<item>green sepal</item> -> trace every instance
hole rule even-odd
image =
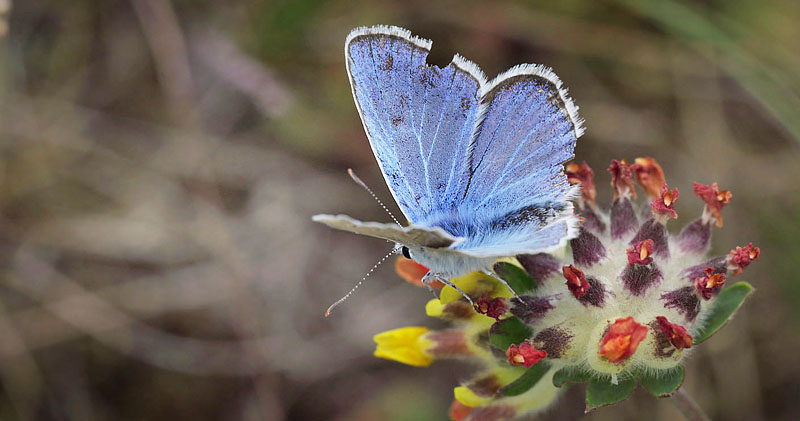
[[[506,262],[498,262],[493,267],[494,272],[501,278],[519,295],[536,289],[537,285],[535,280],[523,269],[513,264]]]
[[[625,379],[619,379],[617,384],[613,384],[609,379],[600,379],[594,378],[590,379],[586,392],[586,411],[587,413],[601,407],[616,404],[628,398],[634,390],[636,382],[634,378],[630,377]]]
[[[505,396],[516,396],[526,392],[538,383],[546,373],[550,370],[550,366],[544,361],[540,361],[525,371],[522,375],[512,382],[500,389],[499,393]]]
[[[685,371],[683,366],[679,364],[676,368],[668,370],[662,370],[655,373],[651,372],[644,374],[640,374],[638,377],[640,383],[648,392],[657,397],[668,397],[675,393],[682,384],[685,377]]]
[[[557,387],[561,387],[565,385],[588,382],[591,377],[589,374],[582,370],[571,367],[565,367],[556,372],[553,377],[553,384]]]
[[[696,345],[705,341],[725,325],[741,306],[747,297],[751,295],[754,289],[748,282],[740,282],[723,289],[714,300],[709,316],[695,334],[692,341]]]
[[[500,350],[505,351],[513,344],[519,345],[522,342],[532,336],[532,332],[531,328],[515,317],[511,317],[494,323],[489,330],[489,338],[491,343]]]

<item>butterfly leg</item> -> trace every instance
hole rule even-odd
[[[488,271],[484,270],[484,273],[488,276],[492,277],[492,278],[497,280],[505,286],[513,295],[516,299],[520,299],[519,298],[518,294],[514,290],[505,280],[498,276]]]
[[[474,307],[475,305],[471,298],[469,296],[453,283],[440,275],[430,272],[428,272],[422,279],[423,284],[427,286],[429,290],[433,291],[433,289],[430,285],[433,281],[437,280],[442,283],[453,288],[458,291],[461,295],[465,297],[470,304]]]
[[[421,281],[434,296],[434,297],[438,299],[439,295],[435,289],[431,286],[431,283],[437,280],[437,275],[429,271],[423,277]]]

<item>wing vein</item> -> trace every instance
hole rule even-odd
[[[413,57],[414,57],[415,48],[410,48],[410,53],[408,75],[409,103],[410,124],[412,128],[413,132],[418,144],[421,144],[421,138],[420,133],[415,123],[414,110],[414,89],[412,75],[414,61]]]
[[[446,112],[448,105],[455,78],[459,70],[454,66],[453,75],[451,79],[450,85],[447,90],[442,106],[439,112],[439,117],[433,139],[430,145],[430,147],[426,161],[424,163],[426,170],[426,176],[430,164],[430,160],[437,140],[443,118]],[[426,177],[426,179],[428,190],[431,195],[429,177]]]
[[[453,159],[451,162],[451,166],[450,173],[447,184],[445,190],[445,197],[449,197],[449,195],[451,188],[451,184],[455,175],[458,159]],[[475,127],[471,127],[465,120],[465,123],[461,130],[461,133],[457,145],[456,152],[461,153],[461,147],[464,142],[465,134],[468,127],[470,136]],[[466,155],[460,158],[467,159],[469,158]]]
[[[375,57],[373,45],[374,40],[370,40],[369,44],[370,48],[370,55],[372,62],[373,73],[375,77],[375,81],[378,88],[381,105],[385,114],[387,114],[387,109],[384,98],[383,88],[383,84],[381,83],[377,73],[377,66],[375,62]],[[409,191],[412,192],[412,196],[420,209],[423,209],[413,189],[409,183],[406,177],[403,177],[404,182]],[[381,119],[377,119],[385,135],[387,132]],[[398,157],[398,155],[396,147],[392,149],[396,158]],[[399,159],[395,160],[399,163]]]
[[[531,131],[517,147],[501,172],[491,190],[486,193],[484,200],[480,203],[478,207],[481,206],[489,200],[503,180],[507,176],[507,171],[516,158],[519,153],[532,136],[534,131]],[[517,131],[528,116],[533,108],[532,106],[527,108],[523,117],[519,119],[515,128],[512,134]]]
[[[472,171],[475,173],[482,163],[492,145],[497,134],[500,128],[504,125],[507,118],[509,114],[505,114],[500,121],[494,131],[490,140],[487,144],[479,161]],[[514,100],[514,108],[518,104],[519,98]],[[481,132],[477,134],[479,135],[475,139],[475,143],[480,137]],[[491,107],[491,102],[488,106]],[[488,118],[488,112],[487,115]]]

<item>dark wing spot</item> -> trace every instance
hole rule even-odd
[[[388,55],[382,64],[378,66],[380,70],[387,71],[388,71],[392,70],[393,66],[393,57],[392,55]]]
[[[465,117],[471,106],[470,98],[466,97],[462,97],[461,100],[461,105],[462,117]]]
[[[394,126],[398,126],[402,124],[404,120],[402,117],[397,117],[392,119],[392,123]]]

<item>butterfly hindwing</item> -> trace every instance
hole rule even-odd
[[[468,146],[472,138],[477,119],[480,90],[486,80],[483,74],[474,64],[458,56],[445,68],[425,64],[432,42],[412,36],[409,31],[395,27],[376,26],[356,29],[348,36],[345,46],[346,63],[354,97],[371,146],[394,198],[409,221],[415,223],[433,213],[454,207],[463,197],[468,170]]]
[[[559,249],[565,245],[568,240],[574,238],[578,233],[577,224],[572,217],[562,217],[544,226],[535,227],[534,224],[496,231],[490,236],[471,238],[456,246],[456,250],[466,255],[476,257],[503,257],[521,254],[530,254],[548,252]]]
[[[478,256],[493,255],[500,256],[547,251],[563,246],[570,239],[576,237],[578,224],[570,200],[576,193],[576,186],[570,186],[564,173],[563,163],[571,159],[577,138],[583,133],[582,121],[577,114],[577,109],[562,87],[561,82],[548,68],[536,65],[521,65],[507,71],[484,87],[481,102],[481,113],[470,148],[468,186],[458,210],[461,220],[473,221],[479,227],[470,230],[470,236],[454,230],[457,235],[465,236],[466,240],[455,247],[464,253]]]
[[[462,206],[479,211],[484,209],[510,211],[532,204],[543,204],[549,202],[566,201],[570,188],[563,170],[563,163],[573,158],[573,152],[577,138],[582,134],[582,123],[577,114],[577,109],[562,87],[561,82],[549,68],[536,65],[522,65],[513,68],[499,76],[485,87],[481,100],[482,116],[471,145],[469,186]]]

